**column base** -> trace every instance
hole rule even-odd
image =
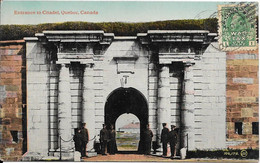
[[[61,151],[60,153],[59,149],[55,152],[54,153],[54,157],[58,157],[60,161],[61,160],[72,161],[74,160],[74,151],[73,150],[69,151]],[[60,156],[61,153],[61,158]]]
[[[25,153],[22,157],[21,161],[38,161],[42,159],[44,157],[46,157],[40,153],[36,152],[31,152],[29,151]]]
[[[93,157],[97,156],[97,152],[93,151],[88,151],[87,153],[88,157]]]

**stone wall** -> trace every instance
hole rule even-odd
[[[138,42],[133,39],[127,37],[122,39],[124,40],[115,39],[111,44],[106,51],[104,55],[104,60],[96,67],[100,66],[104,69],[104,73],[102,73],[103,77],[104,84],[103,93],[103,100],[106,101],[111,93],[115,90],[121,87],[131,87],[136,89],[142,93],[144,97],[145,97],[151,108],[149,111],[149,120],[150,126],[154,133],[156,133],[156,124],[155,126],[156,119],[155,114],[156,95],[156,91],[154,88],[156,84],[156,78],[154,74],[150,71],[149,77],[150,83],[149,94],[148,91],[148,52],[139,45]],[[139,58],[135,61],[126,61],[118,59],[118,62],[114,58],[122,56],[124,57],[133,56],[134,53]],[[96,122],[96,126],[99,126],[95,129],[99,132],[101,125]],[[127,76],[127,81],[124,85],[121,81],[126,78],[123,76]],[[105,107],[105,103],[101,105],[102,111]],[[154,66],[151,62],[149,66]],[[101,112],[104,114],[104,111]],[[98,64],[97,62],[94,64]],[[126,71],[130,71],[126,73]],[[99,114],[103,116],[105,115]]]
[[[252,134],[252,122],[259,122],[259,88],[258,63],[259,65],[258,56],[258,50],[254,51],[235,51],[227,52],[227,115],[227,146],[231,148],[259,148],[259,141],[258,134]],[[242,122],[242,133],[240,134],[235,131],[235,122]]]
[[[222,123],[225,121],[226,97],[225,99],[226,90],[225,86],[226,80],[226,56],[225,52],[220,51],[215,47],[219,46],[217,42],[211,43],[203,54],[201,60],[198,60],[193,67],[194,95],[194,119],[195,127],[194,125],[195,139],[195,147],[198,149],[208,149],[225,148],[225,123]]]
[[[37,42],[37,39],[31,38],[27,38],[26,49],[26,58],[27,72],[26,76],[27,84],[27,99],[31,99],[27,101],[27,117],[28,126],[27,124],[28,136],[28,140],[29,140],[27,144],[29,152],[37,152],[42,155],[47,155],[50,142],[48,138],[49,134],[49,116],[48,118],[49,112],[49,86],[50,88],[49,82],[50,68],[48,64],[47,55],[49,54],[43,46],[43,45]]]
[[[23,62],[24,52],[24,40],[13,40],[11,41],[1,41],[0,44],[0,159],[7,161],[16,161],[20,159],[22,155],[23,149],[23,133],[22,118],[23,108],[25,108],[25,99],[22,94],[25,94],[25,87],[22,86],[22,81],[23,83],[25,79],[24,72],[25,66],[25,62]]]

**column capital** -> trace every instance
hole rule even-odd
[[[61,68],[64,67],[69,68],[70,66],[70,64],[64,63],[58,63],[58,66],[59,64]]]
[[[189,67],[195,65],[195,62],[191,62],[189,61],[185,62],[185,60],[183,63],[184,67]]]
[[[159,64],[159,70],[161,71],[169,68],[171,64]]]

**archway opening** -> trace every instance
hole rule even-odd
[[[138,118],[133,114],[130,113],[130,114],[125,113],[125,114],[120,115],[116,121],[116,125],[115,123],[116,129],[116,137],[117,147],[118,151],[137,151],[138,149],[138,144],[140,140],[140,122]]]
[[[140,123],[140,135],[139,133],[140,140],[138,144],[138,151],[139,153],[143,153],[144,146],[143,133],[148,123],[148,107],[147,102],[145,98],[142,93],[135,89],[130,87],[131,88],[122,88],[122,87],[113,91],[108,97],[105,106],[105,123],[107,126],[114,125],[116,129],[117,128],[116,123],[116,121],[120,115],[127,113],[129,114],[130,113],[134,115],[139,119]]]

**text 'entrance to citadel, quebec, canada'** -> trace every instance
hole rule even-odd
[[[148,124],[148,107],[147,102],[144,96],[137,90],[133,88],[119,88],[115,90],[108,96],[105,106],[105,124],[108,126],[113,125],[116,129],[117,127],[115,125],[117,120],[119,116],[126,113],[130,113],[134,115],[139,119],[140,123],[140,140],[138,144],[138,151],[134,151],[139,153],[143,153],[144,144],[143,143],[144,141],[142,136],[147,124]]]

